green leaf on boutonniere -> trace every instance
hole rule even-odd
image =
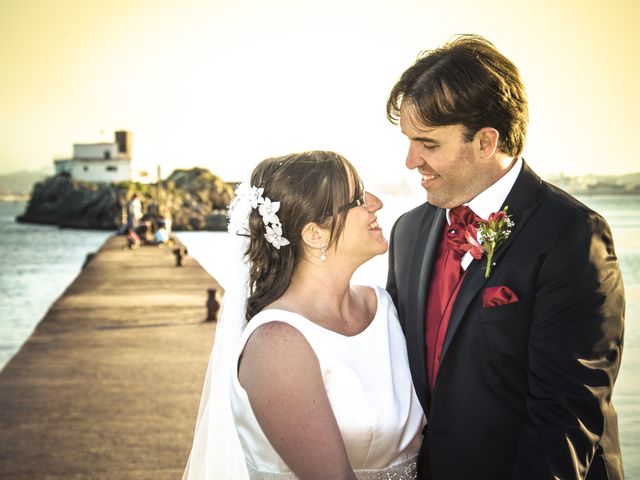
[[[488,220],[480,220],[478,223],[478,232],[479,242],[487,256],[487,265],[485,271],[485,278],[488,278],[491,272],[493,257],[496,249],[500,245],[508,238],[511,233],[511,228],[515,225],[507,213],[508,205],[502,210],[490,214]]]

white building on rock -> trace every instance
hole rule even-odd
[[[132,139],[131,131],[115,131],[115,142],[84,143],[73,145],[73,157],[68,159],[54,159],[55,174],[66,173],[76,180],[97,183],[102,182],[106,183],[128,181],[149,181],[147,172],[132,171],[131,143]]]

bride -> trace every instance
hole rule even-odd
[[[416,479],[416,461],[424,419],[409,372],[405,342],[394,306],[384,288],[350,285],[352,274],[363,263],[389,248],[376,221],[376,212],[383,206],[379,198],[364,190],[355,169],[346,159],[333,152],[316,151],[263,160],[254,170],[249,185],[241,185],[230,208],[230,233],[237,236],[238,282],[228,287],[203,392],[192,450],[183,479]]]

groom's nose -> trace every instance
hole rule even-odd
[[[415,145],[416,142],[410,141],[409,147],[407,155],[405,162],[406,167],[411,170],[415,169],[424,164],[424,160],[421,157],[418,151],[418,145]]]

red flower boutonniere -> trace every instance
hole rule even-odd
[[[504,210],[499,211],[491,214],[487,220],[479,220],[477,228],[469,226],[465,232],[465,236],[469,245],[471,245],[469,250],[473,257],[477,259],[481,258],[484,252],[487,256],[487,265],[485,271],[485,278],[489,277],[491,270],[492,262],[495,251],[509,236],[514,223],[507,214],[508,206],[505,206]]]

